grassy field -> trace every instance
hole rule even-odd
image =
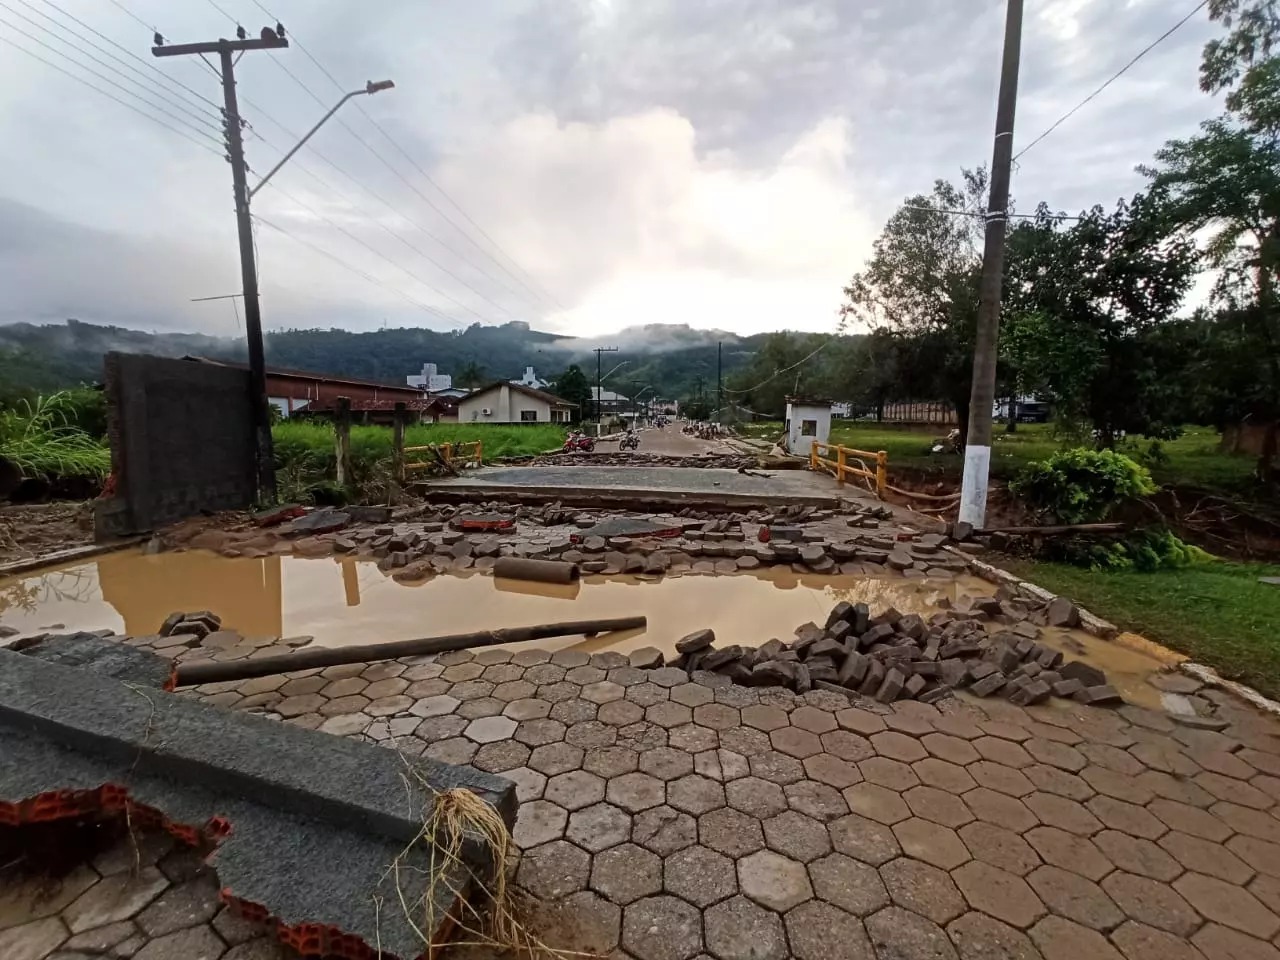
[[[273,431],[281,498],[287,500],[310,500],[318,488],[336,478],[335,430],[330,424],[295,421],[276,424]],[[481,441],[483,459],[488,462],[501,457],[536,454],[561,447],[565,434],[562,427],[549,424],[522,426],[490,424],[419,424],[406,429],[406,446]],[[352,426],[351,445],[354,477],[352,485],[360,499],[378,500],[384,496],[391,478],[392,434],[390,427],[374,426]]]
[[[1280,636],[1276,632],[1280,619],[1280,586],[1259,583],[1259,576],[1280,576],[1280,566],[1253,565],[1214,562],[1177,570],[1152,573],[1128,572],[1095,572],[1077,567],[1048,563],[1010,562],[1002,565],[1046,588],[1069,597],[1122,628],[1132,630],[1218,670],[1224,676],[1249,684],[1270,697],[1280,697]]]
[[[1148,463],[1158,484],[1184,484],[1237,495],[1247,495],[1253,484],[1254,457],[1227,454],[1218,449],[1219,435],[1208,427],[1187,427],[1180,438],[1160,444],[1167,461]],[[859,449],[888,452],[890,468],[914,468],[959,480],[963,461],[958,454],[930,454],[931,441],[946,434],[947,428],[938,425],[932,432],[916,432],[873,423],[837,421],[832,425],[831,442]],[[1046,458],[1061,447],[1077,445],[1054,437],[1052,424],[1023,424],[1011,435],[998,428],[993,445],[991,467],[993,476],[1010,481],[1028,462]],[[746,430],[748,436],[774,438],[782,433],[782,423],[775,421],[752,423]],[[1141,438],[1121,446],[1120,451],[1134,457],[1146,451],[1151,443]]]

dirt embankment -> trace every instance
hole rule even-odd
[[[93,525],[92,502],[74,502],[65,501],[41,504],[0,504],[0,564],[47,554],[60,550],[91,544],[93,540]]]

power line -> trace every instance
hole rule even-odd
[[[359,141],[425,202],[455,228],[461,236],[532,295],[562,310],[566,309],[556,298],[539,287],[540,293],[514,273],[491,253],[482,247],[454,220],[384,158],[344,121],[338,120],[345,130]],[[535,281],[502,246],[495,241],[365,109],[357,102],[356,107],[365,118],[458,212],[464,219],[520,272],[536,285]],[[340,92],[345,90],[333,74],[292,34],[293,43],[329,80]],[[308,86],[286,69],[287,73],[323,107],[323,102]],[[259,9],[273,19],[279,19],[258,0],[251,0]],[[213,0],[208,1],[221,11]]]
[[[924,205],[916,205],[904,204],[901,209],[913,210],[963,216],[975,217],[984,219],[988,215],[974,210],[960,210],[948,209]],[[1058,215],[1046,215],[1044,219],[1061,220],[1082,220],[1086,218],[1080,216],[1060,214]],[[1039,214],[1006,213],[1006,218],[1041,219]]]
[[[159,32],[153,24],[149,24],[123,5],[119,0],[110,0],[108,1],[123,12],[144,28],[155,33]]]
[[[1078,104],[1065,114],[1013,157],[1014,162],[1047,137],[1066,121],[1105,90],[1150,52],[1189,21],[1202,9],[1208,5],[1209,0],[1201,0],[1196,7],[1164,33],[1140,52],[1104,83]]]
[[[84,70],[146,104],[172,120],[204,136],[208,136],[207,132],[194,124],[200,123],[220,134],[221,130],[218,125],[188,113],[179,115],[170,111],[164,105],[126,88],[110,77],[98,72],[89,66],[9,21],[0,18],[1,23],[52,53],[69,61]],[[0,7],[18,16],[55,39],[100,65],[113,72],[151,96],[156,96],[155,92],[145,87],[137,81],[130,78],[121,71],[73,43],[55,35],[51,31],[0,1]]]
[[[815,356],[834,341],[836,337],[830,337],[817,348],[797,362],[787,367],[777,370],[771,376],[749,388],[736,390],[724,388],[723,393],[744,395],[770,382],[783,374],[800,366]]]
[[[252,218],[257,221],[343,267],[349,271],[356,274],[378,288],[392,292],[403,298],[408,302],[432,315],[453,323],[460,322],[419,301],[403,291],[384,282],[352,264],[255,213]]]
[[[140,115],[219,157],[224,156],[220,144],[215,148],[176,127],[147,113],[138,107],[96,86],[87,80],[27,49],[5,36],[0,36],[0,40],[40,62]],[[131,92],[108,80],[106,81],[128,95],[135,96]],[[209,142],[218,143],[209,138]]]

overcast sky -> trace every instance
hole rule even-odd
[[[776,329],[834,330],[843,282],[862,265],[883,221],[903,198],[990,159],[1004,0],[383,0],[375,5],[315,0],[260,0],[307,49],[246,53],[237,70],[250,167],[262,174],[341,95],[307,51],[347,90],[390,77],[396,89],[352,102],[255,197],[257,228],[266,327],[460,326],[520,319],[540,328],[588,337],[643,323],[684,323],[746,334]],[[107,0],[0,0],[0,36],[86,77],[37,39],[167,109],[186,140],[2,43],[0,50],[0,322],[79,319],[138,328],[233,333],[239,328],[229,301],[188,302],[241,289],[229,169],[213,139],[220,89],[213,73],[196,58],[151,59],[149,30]],[[1012,184],[1018,206],[1029,211],[1040,200],[1070,211],[1132,193],[1142,182],[1132,169],[1169,137],[1187,135],[1217,107],[1196,88],[1200,48],[1214,30],[1201,13],[1021,161]],[[1016,144],[1024,145],[1196,5],[1193,0],[1028,0]],[[120,0],[120,5],[176,43],[232,36],[235,25],[208,0]],[[270,20],[254,0],[216,0],[254,35]],[[92,76],[92,82],[158,117],[160,113]],[[148,61],[132,60],[68,14]],[[87,36],[128,67],[67,31]],[[402,154],[360,111],[392,135]],[[75,42],[106,67],[60,41]]]

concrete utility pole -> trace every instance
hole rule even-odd
[[[718,342],[717,371],[717,415],[723,420],[723,389],[722,374],[723,346],[723,342]]]
[[[1023,12],[1023,0],[1008,0],[1001,77],[998,99],[989,202],[986,217],[983,267],[978,312],[968,429],[966,441],[959,520],[977,527],[984,526],[989,474],[1003,266],[1018,80]]]
[[[602,367],[601,360],[603,353],[611,353],[618,352],[619,348],[613,347],[606,348],[602,347],[598,347],[593,349],[597,356],[597,372],[596,407],[596,416],[597,422],[602,422],[603,399],[602,392],[602,385],[603,379],[601,371]]]
[[[242,136],[242,123],[239,113],[235,86],[233,54],[253,50],[281,49],[289,47],[282,30],[263,29],[259,38],[228,40],[168,46],[158,45],[151,48],[155,57],[214,54],[220,57],[224,102],[223,110],[229,160],[231,164],[239,241],[249,365],[258,496],[261,503],[273,503],[276,498],[275,472],[265,379],[265,364],[258,287]]]

